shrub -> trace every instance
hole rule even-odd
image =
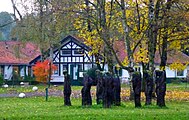
[[[93,81],[93,83],[91,84],[96,85],[97,84],[96,77],[97,77],[96,72],[96,70],[99,68],[93,67],[95,68],[88,69],[86,72],[87,76],[88,74],[90,78],[91,77]]]
[[[0,75],[0,85],[3,85],[4,81],[3,77],[4,76]]]
[[[34,77],[29,76],[25,76],[24,81],[25,82],[29,82],[30,85],[35,83],[36,82]]]

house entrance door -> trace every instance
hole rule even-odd
[[[81,74],[83,70],[82,65],[83,64],[69,64],[69,70],[70,78],[72,85],[81,85],[82,74],[81,76]]]

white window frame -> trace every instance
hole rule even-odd
[[[176,72],[176,76],[179,77],[184,77],[184,70],[180,71],[177,70]],[[178,75],[178,72],[182,72],[182,75]]]

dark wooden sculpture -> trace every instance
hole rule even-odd
[[[133,72],[132,75],[132,84],[134,93],[134,97],[135,107],[141,107],[141,103],[140,99],[141,95],[141,73],[139,72]]]
[[[167,106],[165,104],[166,87],[166,72],[164,71],[156,70],[155,73],[155,77],[156,89],[157,101],[157,105],[161,107]]]
[[[121,89],[120,80],[118,76],[115,76],[113,79],[113,104],[117,106],[120,106],[121,104],[121,96],[120,98]]]
[[[71,87],[70,78],[67,72],[68,71],[65,71],[63,72],[64,76],[64,92],[63,90],[64,94],[64,105],[67,106],[71,106],[70,96],[71,94]]]
[[[110,108],[113,102],[113,79],[112,75],[108,72],[104,74],[103,77],[104,82],[103,83],[104,90],[103,93],[103,107],[106,108]]]
[[[93,81],[92,78],[91,78],[86,74],[84,74],[84,78],[83,79],[84,85],[81,91],[82,95],[82,106],[91,106],[92,104],[91,92],[90,92]]]
[[[98,104],[102,103],[103,99],[103,90],[104,92],[103,83],[103,74],[100,70],[96,70],[96,72],[97,78],[96,76],[97,80],[96,93],[96,100],[97,104]]]
[[[151,73],[148,71],[144,71],[143,74],[143,78],[145,81],[145,94],[146,98],[145,105],[151,105],[152,98],[153,86],[154,88],[153,81],[153,77],[152,73]]]

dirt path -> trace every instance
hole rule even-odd
[[[35,91],[37,92],[27,92],[25,93],[26,97],[41,96],[45,96],[46,92],[45,94],[45,90],[44,92],[40,91]],[[49,96],[62,96],[63,98],[63,91],[59,90],[49,90]],[[3,94],[5,93],[1,94],[0,93],[0,98],[5,97],[18,97],[20,93],[14,92],[16,93],[9,93]],[[80,90],[75,90],[73,91],[72,92],[71,97],[76,98],[81,98],[81,94]],[[92,97],[95,97],[95,91],[91,91]]]

